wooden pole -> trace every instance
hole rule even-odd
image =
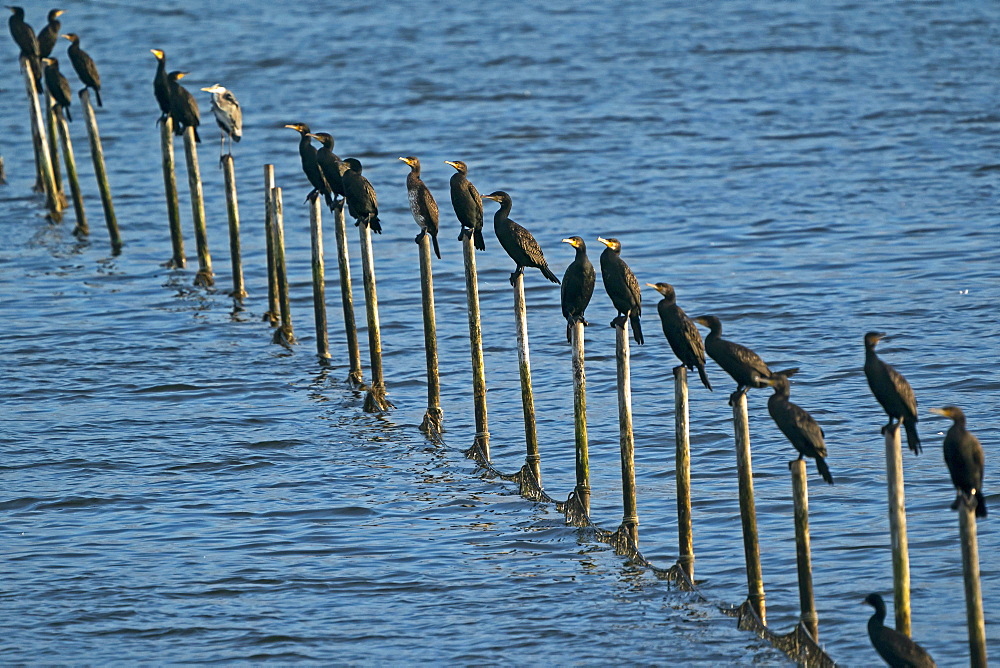
[[[322,361],[331,358],[329,346],[325,294],[325,273],[322,228],[322,218],[320,197],[310,199],[310,218],[311,252],[314,316],[316,331],[317,354]]]
[[[79,92],[79,96],[86,120],[92,159],[97,180],[109,235],[113,254],[119,254],[123,245],[118,226],[111,194],[100,136],[94,111],[90,100],[89,89],[85,88]]]
[[[166,266],[182,269],[186,266],[186,261],[181,223],[179,203],[175,171],[175,160],[173,136],[173,119],[168,115],[160,125],[160,130],[162,166],[169,227],[171,237],[172,257]]]
[[[968,502],[962,502],[958,508],[967,617],[969,643],[970,647],[970,667],[975,668],[985,668],[987,664],[986,641],[983,603],[981,587],[975,510]]]
[[[230,154],[225,154],[222,159],[223,166],[229,228],[229,236],[233,282],[233,290],[230,296],[239,301],[247,296],[244,284],[241,256],[240,231],[240,222],[235,173],[234,157]]]
[[[282,190],[279,186],[272,189],[271,202],[274,239],[274,261],[276,276],[276,289],[279,303],[281,322],[272,339],[274,343],[289,346],[296,343],[293,331],[290,309],[290,302],[285,253],[283,227],[283,211]]]
[[[766,610],[757,527],[753,483],[752,464],[746,394],[741,392],[733,405],[735,438],[739,485],[739,494],[748,587],[748,599],[761,621],[766,627]]]
[[[381,412],[394,407],[387,399],[382,364],[382,353],[374,263],[370,228],[366,223],[358,226],[360,239],[363,279],[366,304],[371,374],[372,380],[365,399],[364,408],[365,412]]]
[[[335,233],[337,246],[340,287],[346,339],[347,343],[349,360],[349,373],[346,381],[351,387],[360,388],[363,384],[363,379],[354,308],[348,244],[343,200],[339,200],[335,206]]]
[[[635,475],[634,442],[631,401],[630,358],[630,347],[627,329],[624,325],[615,328],[616,335],[617,386],[618,390],[618,404],[622,474],[623,507],[624,511],[622,525],[628,532],[633,542],[638,546],[638,524]]]
[[[199,265],[199,269],[194,281],[195,285],[210,287],[215,284],[211,258],[208,246],[207,231],[202,182],[197,153],[197,146],[194,135],[195,127],[189,126],[184,129],[184,145],[195,235]]]
[[[486,394],[487,394],[482,338],[477,269],[472,234],[463,235],[462,243],[464,263],[472,371],[472,379],[476,433],[472,450],[478,450],[486,462],[490,461],[490,449]]]
[[[572,362],[574,393],[574,413],[576,468],[576,494],[586,515],[590,516],[590,499],[591,493],[589,473],[589,445],[586,410],[585,338],[584,322],[576,321],[571,328]]]
[[[899,422],[885,431],[885,441],[889,518],[891,538],[894,593],[895,629],[909,637],[911,631],[910,580],[907,529],[900,429]]]
[[[53,178],[56,189],[56,195],[60,210],[65,210],[68,205],[64,190],[60,167],[57,111],[50,93],[45,92],[45,115],[47,126],[47,132],[48,148],[53,171]]]
[[[76,225],[72,234],[79,236],[85,236],[90,233],[85,213],[83,199],[76,168],[75,157],[71,141],[68,123],[61,113],[57,113],[57,124],[68,178],[70,185],[76,220]]]
[[[815,642],[819,643],[818,620],[815,604],[811,567],[811,558],[808,513],[808,493],[806,463],[802,458],[789,462],[792,478],[797,570],[799,589],[801,620]]]
[[[50,217],[56,221],[61,220],[61,211],[54,178],[53,167],[47,141],[44,121],[36,89],[36,84],[32,69],[23,56],[20,60],[24,74],[27,94],[29,99],[32,136],[36,155],[36,164],[41,176],[41,184],[46,195],[46,204]]]
[[[268,322],[273,326],[277,325],[280,319],[280,310],[277,285],[277,276],[275,258],[275,235],[273,193],[275,187],[274,168],[273,164],[264,164],[265,237],[266,247],[268,284],[268,310],[264,314],[262,319]]]
[[[676,476],[679,552],[678,563],[689,579],[694,583],[694,560],[690,475],[689,405],[688,398],[687,369],[682,365],[673,368],[674,379],[675,417],[675,464]]]
[[[439,375],[435,307],[430,235],[424,233],[418,242],[421,286],[426,369],[427,373],[427,408],[420,429],[432,439],[438,438],[444,430],[443,425],[443,412],[440,405],[440,379]]]
[[[514,306],[517,336],[519,370],[526,443],[526,463],[532,472],[540,489],[542,485],[540,466],[540,459],[537,435],[531,378],[529,346],[523,272],[516,275],[514,286]]]

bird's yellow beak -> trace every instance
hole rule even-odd
[[[150,52],[158,59],[162,59],[164,56],[164,51],[157,49],[150,49]]]
[[[612,245],[608,240],[600,237],[598,237],[597,240],[598,241],[609,247]]]

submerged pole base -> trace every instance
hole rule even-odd
[[[364,403],[363,410],[370,413],[375,413],[387,411],[395,407],[393,404],[386,399],[386,392],[384,384],[373,384],[368,390]]]
[[[277,344],[289,349],[298,343],[290,327],[285,327],[283,326],[276,329],[272,337],[272,343]]]
[[[363,379],[362,374],[360,370],[355,370],[350,372],[344,382],[352,389],[359,390],[366,389]]]
[[[433,408],[428,408],[425,414],[419,429],[433,440],[439,438],[444,431],[443,422],[443,410],[438,407]]]
[[[490,435],[488,431],[476,433],[472,446],[464,453],[465,457],[475,460],[479,464],[485,466],[490,465],[489,444]]]
[[[204,287],[208,288],[214,286],[214,278],[212,272],[209,270],[199,270],[196,275],[194,281],[194,286]]]

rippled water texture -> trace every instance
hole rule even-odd
[[[578,664],[784,664],[787,660],[719,613],[715,604],[739,604],[745,593],[728,394],[732,383],[711,365],[715,393],[691,386],[696,569],[711,604],[696,603],[564,522],[552,507],[524,502],[512,486],[481,479],[462,453],[474,436],[461,253],[447,196],[448,160],[465,160],[481,192],[505,189],[514,197],[513,217],[533,231],[558,275],[573,255],[559,240],[574,233],[586,237],[596,262],[596,236],[616,236],[641,282],[669,281],[689,314],[719,314],[727,334],[780,366],[802,366],[792,396],[825,427],[836,486],[823,485],[810,465],[813,563],[822,644],[843,665],[876,664],[866,633],[865,593],[892,591],[880,411],[862,375],[864,331],[890,332],[879,352],[910,379],[922,407],[962,405],[986,450],[989,503],[998,508],[1000,247],[997,220],[1000,5],[980,2],[750,2],[647,4],[405,2],[379,7],[223,2],[161,5],[68,2],[62,30],[78,33],[101,69],[105,107],[98,112],[125,251],[110,258],[81,121],[72,124],[93,234],[88,242],[72,239],[72,221],[48,225],[34,194],[25,100],[10,39],[2,37],[0,146],[11,183],[1,189],[0,312],[7,325],[0,347],[4,375],[0,515],[0,653],[9,663],[296,661],[331,663]],[[379,194],[385,234],[375,239],[387,381],[396,410],[380,418],[362,413],[362,397],[346,389],[337,285],[328,288],[333,367],[323,371],[313,355],[308,227],[294,133],[280,126],[300,120],[336,136],[339,155],[359,157]],[[151,47],[162,48],[193,91],[218,81],[234,90],[245,108],[245,138],[236,148],[248,301],[234,313],[215,129],[204,96],[201,156],[218,290],[192,287],[196,264],[183,169],[179,175],[190,268],[172,272],[160,172]],[[939,443],[948,423],[928,416],[919,425],[927,450],[919,459],[905,453],[915,636],[945,666],[968,662],[957,526]],[[665,567],[676,558],[671,356],[646,292],[646,346],[632,349],[641,549]],[[550,495],[563,498],[574,484],[570,357],[556,289],[531,269],[526,278],[543,478]],[[798,617],[787,444],[765,413],[766,390],[749,396],[769,624],[786,632]],[[418,155],[443,211],[443,260],[435,264],[446,440],[433,446],[418,431],[425,391],[414,224],[406,208],[404,155]],[[507,260],[491,233],[479,258],[494,461],[511,472],[523,461],[523,444]],[[612,306],[600,286],[587,316],[593,519],[611,529],[621,517]],[[271,344],[265,311],[261,173],[272,162],[285,195],[295,326],[302,343],[292,353]],[[996,517],[979,525],[990,653],[1000,659]],[[28,18],[39,29],[46,7],[32,6]]]

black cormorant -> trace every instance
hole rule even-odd
[[[43,72],[40,57],[40,47],[34,31],[24,19],[26,13],[22,7],[14,6],[8,6],[12,14],[8,21],[10,33],[20,49],[20,56],[26,59],[36,82],[36,89],[39,93],[43,92],[42,83]]]
[[[483,222],[483,211],[482,198],[476,188],[467,178],[468,170],[466,163],[459,161],[444,161],[457,170],[450,180],[450,187],[451,199],[456,216],[460,222],[462,229],[458,238],[460,240],[464,239],[466,234],[472,234],[475,248],[482,251],[486,249],[482,230]]]
[[[321,143],[321,147],[316,152],[317,161],[322,174],[333,193],[335,206],[338,197],[343,198],[344,194],[342,175],[348,169],[344,162],[333,151],[335,141],[333,136],[328,133],[321,132],[307,135]]]
[[[406,184],[410,209],[415,221],[422,230],[415,240],[418,244],[425,234],[430,234],[436,256],[441,258],[437,236],[439,224],[439,211],[435,200],[429,189],[420,177],[420,163],[419,158],[412,156],[398,158],[410,167],[406,180]]]
[[[73,32],[62,36],[71,42],[68,52],[71,63],[79,78],[86,88],[94,88],[96,99],[98,107],[103,106],[100,93],[101,85],[100,77],[95,63],[89,55],[80,48],[80,37]]]
[[[61,28],[61,24],[58,19],[65,11],[57,8],[49,11],[47,18],[47,24],[39,33],[37,37],[40,57],[45,58],[50,56],[57,42]]]
[[[318,162],[317,149],[312,145],[310,137],[311,131],[309,126],[303,123],[294,123],[283,126],[300,132],[300,138],[298,147],[302,169],[313,188],[308,194],[305,201],[312,201],[321,193],[324,197],[327,205],[332,211],[334,206],[331,187],[324,176]]]
[[[645,284],[656,289],[664,298],[656,305],[664,333],[673,352],[683,366],[690,370],[697,368],[701,381],[705,387],[711,391],[712,389],[705,370],[705,347],[701,336],[695,324],[676,303],[675,290],[669,283]]]
[[[884,625],[887,613],[883,598],[878,593],[871,593],[863,601],[874,608],[875,612],[869,620],[867,626],[870,639],[873,646],[889,667],[893,668],[935,668],[936,664],[930,655],[919,645],[903,633]]]
[[[824,438],[825,434],[809,413],[789,400],[790,392],[790,385],[787,377],[779,373],[775,373],[768,378],[761,380],[775,389],[768,401],[768,411],[777,426],[799,453],[799,460],[806,456],[815,458],[818,471],[826,482],[832,485],[834,481],[824,457],[828,456]]]
[[[188,73],[179,71],[173,71],[167,76],[168,88],[168,98],[170,102],[171,116],[174,123],[174,131],[176,135],[182,135],[186,127],[192,127],[196,144],[201,142],[197,127],[200,123],[200,113],[196,100],[190,92],[177,82]]]
[[[984,472],[984,451],[978,439],[966,429],[966,418],[963,411],[957,406],[950,405],[939,409],[930,409],[932,413],[947,417],[955,421],[946,434],[943,444],[944,458],[949,470],[953,484],[959,492],[951,506],[953,510],[958,508],[961,501],[975,499],[975,513],[977,517],[987,517],[987,509],[982,489]]]
[[[600,262],[604,287],[619,314],[611,323],[612,327],[624,327],[626,319],[630,322],[636,343],[642,345],[644,341],[640,323],[641,311],[641,292],[638,281],[629,267],[620,257],[621,245],[617,239],[611,238],[606,239],[598,237],[599,241],[607,246],[601,255]]]
[[[344,162],[348,169],[343,172],[342,179],[349,213],[356,221],[356,225],[365,224],[375,233],[381,233],[382,229],[378,215],[378,205],[376,193],[372,185],[362,174],[363,168],[361,162],[354,158],[348,158]]]
[[[575,259],[567,268],[562,279],[561,290],[561,299],[562,313],[567,322],[567,340],[571,341],[571,333],[573,325],[578,322],[584,325],[590,325],[585,319],[585,311],[591,300],[596,282],[596,272],[586,253],[586,246],[584,241],[579,235],[561,240],[576,249]]]
[[[488,199],[500,203],[500,208],[494,215],[494,231],[501,245],[516,265],[516,270],[510,275],[510,284],[513,286],[517,277],[522,275],[525,267],[537,267],[547,279],[559,285],[559,280],[549,268],[539,245],[529,231],[508,217],[512,207],[512,200],[509,194],[503,191],[496,191],[481,198],[484,200]]]
[[[221,131],[220,162],[225,148],[225,141],[228,136],[230,140],[230,156],[232,152],[232,142],[239,142],[242,135],[242,112],[239,104],[232,91],[219,84],[215,84],[200,90],[211,93],[211,109]]]
[[[72,92],[69,83],[59,70],[58,60],[54,58],[44,58],[43,63],[45,67],[44,77],[47,88],[54,102],[56,107],[65,112],[67,121],[72,121],[70,110]]]
[[[155,56],[158,62],[156,72],[153,80],[154,94],[161,111],[161,115],[156,124],[163,123],[170,115],[171,109],[169,93],[170,86],[166,69],[166,57],[164,51],[157,49],[150,49],[151,53]]]
[[[751,388],[760,388],[765,386],[764,380],[777,373],[789,377],[797,372],[798,368],[785,369],[779,372],[772,372],[761,358],[749,348],[721,338],[722,328],[721,322],[715,315],[694,317],[693,321],[709,328],[710,332],[704,340],[706,353],[737,382],[737,389],[730,397],[729,402],[731,406],[740,394],[744,394]]]
[[[880,332],[869,332],[864,336],[865,354],[864,371],[871,391],[888,416],[889,421],[882,431],[892,427],[894,418],[900,421],[905,429],[909,448],[918,456],[922,450],[916,427],[918,421],[917,404],[913,390],[905,378],[891,366],[878,358],[875,349],[879,341],[887,335]]]

